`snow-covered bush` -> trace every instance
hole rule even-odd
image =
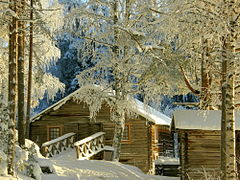
[[[5,153],[1,150],[0,151],[0,176],[4,176],[7,175],[7,157]]]
[[[26,163],[28,159],[28,151],[27,151],[23,149],[18,145],[16,145],[16,149],[15,164],[16,170],[22,172],[20,171],[24,171],[26,166]]]
[[[41,180],[41,176],[42,172],[39,164],[38,163],[37,158],[45,158],[41,155],[39,146],[35,143],[27,139],[26,138],[25,143],[27,149],[28,155],[28,159],[26,163],[26,174],[31,177],[38,180]]]
[[[8,111],[6,106],[0,102],[0,138],[1,136],[0,141],[0,175],[6,175],[7,173],[7,157],[6,153],[7,153],[8,133],[8,124],[9,116]]]
[[[5,153],[7,152],[8,136],[8,126],[9,114],[7,108],[8,107],[4,107],[6,106],[0,102],[0,138],[1,136],[0,141],[0,151],[3,151]]]
[[[38,145],[32,141],[28,139],[25,139],[25,145],[29,152],[29,156],[33,156],[39,158],[44,158],[44,156],[42,156],[41,152],[40,154],[40,149]]]
[[[45,158],[41,155],[40,150],[40,149],[37,144],[27,139],[25,141],[26,148],[24,149],[23,149],[18,145],[16,143],[16,147],[15,166],[15,170],[18,177],[18,174],[23,174],[38,180],[41,180],[42,171],[38,162],[38,158]],[[3,146],[0,146],[0,176],[6,176],[7,174],[7,152],[6,154],[7,148],[6,146],[4,151],[1,149],[4,149]],[[2,140],[1,138],[1,140],[0,143]]]

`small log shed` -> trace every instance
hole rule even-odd
[[[179,141],[179,151],[181,171],[181,179],[204,179],[205,176],[212,177],[219,177],[220,169],[220,142],[221,138],[220,134],[221,124],[221,110],[180,110],[173,113],[173,120],[171,126],[171,130],[178,133]],[[235,116],[236,124],[236,153],[237,159],[239,159],[240,151],[240,112],[236,112]]]
[[[111,109],[106,105],[102,105],[101,109],[98,113],[94,122],[90,120],[90,114],[88,106],[83,103],[76,103],[73,98],[76,91],[35,116],[31,119],[30,132],[30,139],[34,141],[40,146],[45,142],[56,138],[67,133],[73,132],[76,133],[75,140],[76,141],[80,140],[98,132],[102,131],[106,133],[104,138],[104,144],[110,146],[112,145],[114,130],[114,123],[110,119]],[[153,172],[154,164],[154,160],[167,149],[163,149],[161,142],[165,139],[169,142],[168,149],[172,148],[171,141],[171,134],[170,130],[171,118],[168,117],[152,108],[145,105],[136,99],[135,103],[130,107],[132,111],[138,115],[134,118],[127,117],[121,151],[120,162],[136,166],[140,168],[144,173]]]

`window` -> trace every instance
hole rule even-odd
[[[48,140],[52,140],[57,138],[61,136],[61,127],[60,126],[57,126],[53,127],[48,127]]]
[[[124,142],[129,142],[130,140],[130,124],[125,124],[125,126],[122,140]]]

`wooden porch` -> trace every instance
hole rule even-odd
[[[41,151],[44,156],[50,158],[67,150],[70,148],[75,148],[76,155],[76,159],[81,160],[83,160],[90,159],[98,154],[98,153],[103,152],[103,159],[108,161],[112,160],[112,154],[114,149],[112,147],[104,145],[104,138],[105,132],[99,132],[92,135],[81,140],[74,142],[74,137],[76,134],[72,132],[71,132],[50,141],[43,143],[41,147]]]

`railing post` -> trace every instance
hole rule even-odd
[[[80,155],[79,146],[75,146],[77,158],[78,160],[80,157]]]
[[[74,140],[74,136],[73,136],[69,139],[70,143],[69,143],[72,148],[74,147],[74,142],[73,144]]]
[[[43,150],[44,148],[44,153],[46,154],[44,154],[48,159],[49,154],[48,149],[48,147],[44,147]]]

